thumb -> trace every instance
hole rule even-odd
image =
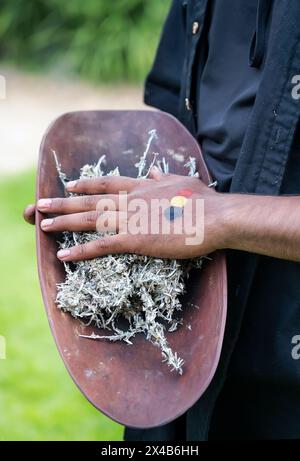
[[[25,209],[23,213],[23,217],[27,223],[31,224],[35,224],[35,205],[33,204],[29,204]]]

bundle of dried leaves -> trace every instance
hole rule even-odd
[[[111,333],[107,335],[99,335],[83,336],[84,338],[99,339],[107,339],[111,341],[122,340],[130,344],[137,333],[143,333],[149,341],[160,348],[163,358],[172,369],[182,374],[183,360],[169,347],[166,337],[166,331],[174,332],[182,321],[180,314],[182,307],[178,297],[185,292],[185,279],[193,266],[201,267],[201,257],[191,261],[163,259],[130,254],[109,255],[91,260],[77,262],[70,264],[65,262],[66,277],[65,282],[58,284],[57,303],[58,307],[87,324],[92,324]],[[138,172],[137,177],[146,178],[151,167],[154,163],[165,172],[168,172],[168,165],[164,158],[159,159],[159,154],[155,154],[151,163],[147,169],[147,156],[149,152],[152,140],[156,137],[156,131],[152,130],[144,153],[136,165]],[[94,232],[64,232],[60,247],[66,248],[100,238],[104,233]],[[104,175],[103,166],[106,156],[102,156],[96,165],[85,165],[81,169],[79,178],[90,178]],[[197,175],[195,168],[195,161],[191,158],[186,165],[189,175]],[[55,155],[58,173],[64,185],[67,179],[66,175],[62,171]],[[117,168],[107,173],[109,175],[120,175]],[[123,321],[123,327],[118,323],[121,317]],[[124,329],[124,318],[126,325]]]

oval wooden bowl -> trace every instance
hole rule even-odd
[[[122,424],[132,427],[146,428],[164,424],[181,415],[195,403],[208,387],[218,364],[225,326],[227,298],[226,264],[224,254],[220,252],[214,253],[201,270],[195,270],[188,280],[183,312],[184,324],[176,332],[168,333],[169,344],[185,361],[183,375],[172,373],[165,363],[161,363],[161,352],[141,335],[136,337],[131,347],[123,342],[96,341],[80,338],[79,334],[99,333],[96,327],[86,327],[66,313],[59,310],[55,305],[56,285],[65,279],[64,266],[56,257],[58,247],[55,236],[42,232],[40,228],[41,213],[37,211],[36,222],[38,267],[42,294],[49,322],[56,344],[68,371],[79,388],[91,403],[109,417]],[[165,156],[170,165],[170,172],[186,175],[185,162],[191,155],[197,159],[197,167],[202,180],[207,184],[210,179],[197,142],[185,128],[173,117],[165,113],[156,111],[86,111],[65,114],[56,120],[48,129],[41,143],[37,179],[37,199],[64,196],[63,188],[58,178],[52,153],[54,149],[69,179],[76,179],[83,164],[96,162],[103,153],[107,155],[107,169],[119,166],[122,175],[137,176],[134,164],[144,151],[150,129],[157,129],[158,138],[153,145],[153,150]],[[186,327],[190,324],[192,329]]]

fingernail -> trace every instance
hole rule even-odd
[[[50,208],[51,206],[52,200],[50,199],[40,199],[37,204],[38,208]]]
[[[67,189],[71,189],[75,187],[77,183],[76,179],[75,181],[71,181],[67,183],[66,187]]]
[[[54,220],[55,219],[46,219],[42,221],[41,222],[41,226],[43,229],[48,227],[52,225]]]
[[[71,251],[70,253],[70,250],[66,249],[62,250],[59,250],[57,253],[58,258],[64,258],[70,255]]]

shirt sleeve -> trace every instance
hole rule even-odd
[[[147,77],[145,84],[144,100],[146,104],[167,112],[177,117],[179,104],[179,98],[181,86],[182,71],[183,67],[185,54],[186,4],[186,0],[173,0],[169,13],[165,22],[156,54],[152,68]]]

